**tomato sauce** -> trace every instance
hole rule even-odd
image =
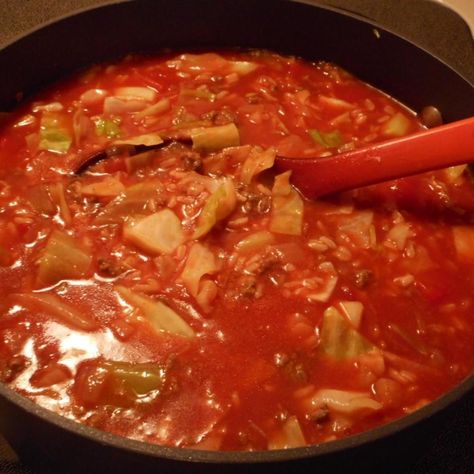
[[[293,187],[288,173],[277,175],[271,169],[276,156],[324,157],[423,129],[420,119],[403,105],[332,64],[311,62],[261,51],[129,57],[115,64],[101,65],[55,85],[20,107],[0,132],[0,379],[19,393],[68,418],[120,435],[161,445],[218,450],[257,450],[289,448],[326,442],[364,431],[404,416],[439,397],[471,373],[474,363],[472,308],[474,284],[474,229],[472,225],[472,179],[467,166],[449,168],[309,202]]]

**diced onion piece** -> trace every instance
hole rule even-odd
[[[131,242],[144,251],[154,254],[169,254],[175,251],[177,247],[184,242],[184,237],[181,222],[174,212],[169,209],[163,209],[163,210],[142,218],[132,219],[125,224],[123,232],[125,240]]]
[[[328,406],[331,409],[340,413],[349,414],[361,411],[375,411],[379,410],[383,407],[382,404],[371,398],[369,393],[331,389],[321,389],[313,396],[311,402],[314,407]]]
[[[270,440],[269,439],[268,449],[272,450],[281,449],[297,448],[306,445],[306,441],[297,418],[295,416],[291,416],[285,421],[281,430],[272,436]]]
[[[240,241],[235,245],[235,249],[239,254],[244,255],[258,252],[265,248],[271,244],[275,241],[275,236],[271,232],[265,231],[259,231],[249,235]]]
[[[147,107],[141,111],[136,113],[135,117],[139,119],[149,116],[157,115],[169,109],[170,105],[170,100],[167,98],[163,98],[156,103]]]
[[[474,263],[474,227],[468,226],[453,226],[452,229],[455,247],[457,254],[459,260],[465,262]]]
[[[121,181],[116,178],[112,176],[106,176],[103,180],[86,185],[82,187],[80,191],[82,195],[104,197],[114,197],[118,195],[123,192],[125,188]]]
[[[156,133],[150,133],[141,135],[125,139],[126,140],[115,140],[113,143],[116,145],[121,145],[125,144],[132,145],[137,145],[154,146],[163,143],[163,141],[160,136]]]
[[[86,313],[78,310],[74,305],[65,302],[59,297],[53,294],[47,293],[23,293],[10,295],[14,302],[26,308],[34,313],[43,312],[55,318],[69,326],[80,330],[91,331],[99,327],[98,323],[91,317],[90,313]]]
[[[117,286],[116,290],[121,297],[130,305],[140,310],[147,321],[157,333],[165,332],[186,337],[194,337],[195,334],[192,328],[173,310],[163,303],[143,295],[141,295],[123,286]]]
[[[127,100],[134,99],[142,100],[146,101],[151,102],[155,100],[157,95],[156,91],[150,88],[146,87],[119,87],[121,88],[116,88],[114,92],[116,97],[127,99]]]
[[[247,61],[230,61],[230,71],[236,73],[240,75],[246,75],[252,72],[258,68],[258,64]]]
[[[406,135],[408,131],[410,126],[410,122],[408,118],[404,115],[399,112],[394,115],[386,122],[383,125],[382,129],[382,133],[387,136],[395,137],[402,136]]]
[[[217,222],[225,218],[234,210],[236,203],[236,195],[233,183],[230,178],[224,178],[215,181],[215,186],[218,186],[216,191],[213,192],[207,200],[197,220],[197,226],[193,235],[193,239],[197,239],[208,233]]]
[[[373,345],[355,330],[347,320],[335,307],[331,306],[324,311],[321,333],[321,342],[320,347],[324,354],[337,359],[350,359],[371,351],[375,349]]]
[[[209,152],[218,151],[227,147],[240,146],[240,141],[239,130],[233,122],[228,124],[219,126],[204,128],[198,128],[191,131],[191,136],[193,143],[193,147],[198,150]]]
[[[217,272],[219,268],[217,260],[213,252],[207,247],[199,243],[194,243],[191,248],[185,264],[185,266],[180,276],[180,279],[185,285],[193,297],[197,297],[199,290],[199,286],[201,279],[204,275],[211,275]]]
[[[290,185],[289,180],[292,171],[288,171],[276,176],[272,192],[273,199],[272,202],[272,211],[270,225],[270,231],[277,233],[291,235],[301,235],[303,224],[303,213],[304,207],[302,198],[296,190]]]
[[[364,307],[362,303],[357,301],[340,301],[339,305],[343,313],[347,318],[352,325],[357,329],[360,327],[361,320]]]
[[[258,148],[254,147],[250,152],[248,156],[242,166],[241,175],[242,182],[249,185],[253,178],[263,171],[272,167],[274,163],[276,155],[276,149],[272,148],[269,148],[263,151],[259,150]]]
[[[121,221],[130,216],[146,213],[147,207],[155,207],[156,203],[160,201],[163,190],[161,183],[156,181],[148,181],[143,183],[139,183],[126,188],[124,192],[118,196],[105,206],[98,214],[95,220],[97,224],[116,223]]]
[[[80,96],[80,100],[84,105],[88,106],[97,104],[103,101],[104,99],[107,95],[107,91],[102,89],[89,89]]]
[[[54,230],[49,237],[46,245],[38,261],[37,285],[41,287],[52,285],[62,280],[82,278],[88,274],[92,259],[91,255],[83,249],[73,237],[56,230]]]

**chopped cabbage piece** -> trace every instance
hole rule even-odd
[[[258,64],[247,61],[229,61],[231,67],[230,68],[231,72],[234,72],[240,75],[246,75],[252,72],[258,68]]]
[[[215,180],[214,184],[217,188],[210,196],[206,202],[197,220],[197,226],[193,235],[193,239],[197,239],[208,233],[217,222],[225,218],[234,210],[236,203],[236,195],[233,183],[230,178],[221,178],[223,179]]]
[[[323,353],[336,359],[349,359],[354,358],[362,354],[375,350],[375,348],[370,342],[357,332],[349,322],[335,307],[331,306],[324,311],[321,333],[321,342],[320,347]]]
[[[116,96],[122,99],[135,99],[147,101],[151,102],[155,100],[157,95],[156,91],[150,88],[146,87],[119,87],[121,88],[116,88],[114,92]]]
[[[265,231],[259,231],[250,234],[240,241],[235,245],[235,249],[239,254],[244,255],[259,252],[267,247],[275,241],[275,236],[271,232]]]
[[[92,259],[91,255],[86,251],[82,247],[74,238],[55,229],[49,237],[46,245],[38,261],[37,286],[43,287],[52,285],[62,280],[83,278],[88,274]]]
[[[173,310],[163,303],[159,301],[137,293],[123,286],[117,286],[116,290],[121,297],[131,306],[140,310],[148,323],[158,333],[165,332],[186,337],[194,337],[195,334],[192,328]]]
[[[344,143],[342,136],[340,132],[336,130],[331,132],[323,132],[319,130],[315,129],[309,129],[308,132],[313,141],[317,143],[326,148],[335,148],[340,146]]]
[[[250,183],[254,177],[263,171],[272,167],[274,163],[276,155],[276,150],[273,148],[269,148],[263,151],[254,146],[251,150],[248,156],[242,166],[241,175],[242,182],[245,184],[250,184]]]
[[[169,109],[170,105],[170,100],[167,98],[163,98],[156,103],[151,105],[147,107],[141,111],[137,112],[134,116],[139,119],[142,118],[154,115],[157,115]]]
[[[362,303],[358,301],[340,301],[339,305],[343,313],[347,318],[352,325],[357,329],[360,325],[363,311],[364,307]]]
[[[65,224],[69,224],[72,220],[71,212],[67,203],[65,193],[64,186],[63,182],[58,182],[46,186],[52,201],[57,207],[59,211],[59,215]]]
[[[375,234],[375,230],[373,226],[373,218],[374,216],[373,211],[367,210],[356,211],[348,215],[338,217],[338,223],[337,225],[339,233],[338,237],[342,237],[342,233],[348,237],[354,246],[367,249],[375,246],[376,235]],[[346,243],[345,239],[340,243]]]
[[[181,274],[180,279],[185,285],[193,297],[197,297],[199,292],[201,278],[205,275],[210,275],[216,273],[219,268],[217,260],[213,252],[207,247],[200,243],[194,243],[191,248],[185,264],[185,266]]]
[[[125,144],[132,145],[137,145],[154,146],[163,143],[163,141],[160,136],[156,133],[149,133],[147,134],[141,135],[122,140],[115,140],[113,143],[116,145],[121,145]]]
[[[410,126],[410,120],[401,113],[399,112],[394,115],[386,122],[383,125],[382,130],[382,134],[393,137],[403,136],[407,134],[409,130]]]
[[[169,209],[163,209],[163,210],[142,218],[133,219],[127,222],[124,227],[123,234],[126,240],[131,242],[141,249],[147,252],[159,254],[169,254],[175,251],[177,247],[184,242],[184,237],[181,222],[174,212]]]
[[[108,138],[118,138],[121,134],[121,130],[120,128],[121,120],[117,118],[113,119],[98,118],[94,120],[95,126],[96,136],[104,136]]]
[[[161,183],[157,181],[148,181],[143,183],[139,183],[126,188],[123,192],[104,207],[98,214],[96,218],[96,224],[116,223],[120,222],[126,218],[132,216],[146,213],[147,208],[155,209],[157,204],[161,202],[163,189]]]
[[[272,204],[272,211],[270,225],[270,230],[276,233],[292,235],[301,235],[303,226],[303,200],[299,194],[290,184],[289,179],[292,171],[288,171],[276,176],[272,192],[273,199]]]
[[[125,188],[121,181],[116,178],[112,176],[106,176],[101,181],[95,182],[84,186],[80,189],[81,194],[89,196],[108,197],[114,197],[118,195],[123,192]]]
[[[474,263],[474,226],[467,226],[453,226],[452,230],[456,252],[459,260],[465,262]]]
[[[39,149],[62,154],[67,153],[72,143],[72,137],[68,130],[64,127],[64,117],[55,113],[43,113],[40,124]]]
[[[376,411],[381,409],[383,405],[371,398],[369,393],[339,390],[333,389],[321,389],[312,397],[311,404],[316,407],[327,406],[331,409],[340,413],[349,414],[361,411]]]
[[[16,303],[35,313],[43,312],[74,328],[87,331],[98,329],[99,325],[93,318],[90,313],[79,311],[74,305],[67,303],[62,299],[56,295],[48,293],[22,293],[11,295],[11,299]]]
[[[286,449],[300,447],[306,445],[306,441],[297,418],[294,416],[290,416],[284,423],[282,429],[269,440],[268,449],[272,450],[279,449]]]
[[[217,151],[227,147],[240,146],[240,141],[239,130],[233,122],[225,125],[203,128],[197,128],[191,131],[191,136],[193,143],[193,147],[198,150],[209,152]]]

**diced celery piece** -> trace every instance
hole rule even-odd
[[[98,329],[99,325],[90,314],[79,310],[73,305],[66,302],[58,296],[54,294],[40,292],[42,293],[24,293],[11,295],[11,299],[16,303],[26,308],[34,313],[43,312],[74,328],[87,331]]]
[[[288,171],[277,176],[272,190],[272,211],[270,225],[270,230],[275,233],[291,235],[302,235],[304,205],[301,197],[297,191],[290,185],[289,180],[291,172]]]
[[[125,224],[123,232],[124,238],[143,250],[155,254],[169,254],[175,251],[177,247],[184,242],[184,235],[181,222],[174,212],[169,209],[164,209],[158,212],[142,218],[132,219]]]
[[[123,299],[131,306],[139,309],[152,328],[158,333],[165,332],[186,337],[194,337],[195,334],[192,328],[174,311],[162,302],[137,293],[123,286],[117,286],[116,290]]]
[[[375,348],[370,342],[357,332],[345,317],[339,313],[337,309],[331,306],[324,313],[321,331],[321,342],[320,347],[323,353],[336,359],[349,359],[354,358],[362,354],[375,350]]]
[[[74,238],[55,229],[49,237],[45,248],[44,248],[38,261],[38,270],[36,283],[38,287],[43,287],[52,285],[62,280],[83,278],[88,274],[92,259],[91,255],[86,251],[82,247]]]
[[[321,145],[326,148],[335,148],[340,146],[344,143],[340,132],[336,130],[331,132],[323,132],[319,130],[315,129],[309,129],[308,132],[313,141]]]
[[[218,151],[227,147],[240,146],[240,140],[239,131],[234,123],[228,123],[230,124],[205,128],[197,128],[191,132],[191,136],[194,148],[201,151],[208,152]]]

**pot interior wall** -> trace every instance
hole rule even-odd
[[[446,121],[468,117],[474,109],[474,96],[472,86],[448,67],[406,41],[358,20],[335,12],[297,1],[201,0],[173,2],[166,0],[127,2],[107,6],[71,17],[38,31],[6,48],[0,55],[0,70],[9,71],[0,78],[0,109],[11,109],[19,96],[30,94],[45,84],[90,64],[119,57],[130,52],[153,52],[168,48],[261,47],[310,58],[332,61],[412,107],[416,111],[427,105],[435,105],[442,111]]]

